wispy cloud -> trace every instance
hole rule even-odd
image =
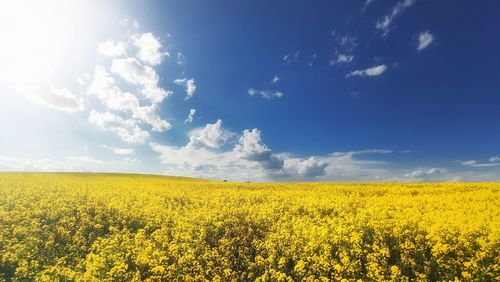
[[[17,90],[29,100],[55,109],[69,113],[78,112],[84,110],[84,106],[83,99],[75,95],[66,88],[59,88],[55,86],[49,81],[29,81],[31,82],[26,82],[21,86],[19,86]]]
[[[376,28],[382,31],[383,32],[383,36],[386,36],[390,31],[390,27],[395,18],[399,16],[402,12],[412,6],[416,1],[417,0],[404,0],[399,2],[398,2],[392,9],[390,13],[382,18],[376,22]]]
[[[361,70],[356,70],[346,75],[346,79],[348,77],[355,76],[359,76],[363,77],[367,76],[371,77],[372,76],[378,76],[385,72],[387,70],[387,66],[385,65],[378,65],[380,66],[375,66],[367,69]]]
[[[185,124],[190,123],[192,123],[194,116],[196,112],[196,109],[190,109],[188,116],[185,120],[184,122]]]
[[[99,145],[99,147],[105,149],[109,150],[115,154],[118,155],[131,155],[135,153],[133,149],[122,148],[118,148],[102,144],[104,145]]]
[[[500,162],[500,156],[492,156],[494,157],[490,157],[489,160],[491,162]]]
[[[342,54],[338,54],[336,58],[335,59],[331,59],[329,63],[330,66],[337,64],[350,63],[354,58],[354,56],[352,55]]]
[[[404,174],[404,177],[407,178],[422,178],[438,174],[442,174],[441,173],[446,170],[442,168],[430,168],[426,169],[418,169]]]
[[[293,62],[291,61],[295,61],[299,58],[300,52],[298,51],[294,52],[296,53],[290,54],[286,54],[282,57],[282,61],[289,63]]]
[[[72,156],[67,158],[73,161],[82,162],[87,163],[100,164],[103,162],[100,160],[95,159],[89,156]]]
[[[265,90],[258,90],[251,88],[248,90],[248,94],[252,96],[254,96],[258,95],[266,99],[270,100],[274,98],[281,98],[283,95],[283,93],[279,91]]]
[[[365,10],[370,6],[373,1],[374,0],[366,0],[362,10],[364,11]]]
[[[308,64],[309,67],[312,67],[317,58],[317,54],[313,54]]]
[[[461,164],[464,166],[474,167],[478,168],[485,167],[493,167],[500,166],[500,162],[496,162],[496,159],[494,158],[490,158],[489,161],[491,162],[487,163],[479,163],[475,160],[471,160],[462,162]]]
[[[178,52],[176,58],[177,56],[176,61],[176,63],[181,66],[183,66],[185,63],[185,56],[180,52]]]

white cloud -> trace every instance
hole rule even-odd
[[[261,165],[265,169],[276,170],[280,170],[283,165],[283,160],[273,154],[271,150],[266,145],[261,142],[260,131],[255,128],[251,131],[247,130],[247,129],[243,131],[243,135],[239,139],[239,141],[236,145],[233,150],[239,158],[244,159],[250,161],[256,162]]]
[[[88,85],[86,92],[88,95],[97,97],[104,107],[104,111],[99,112],[92,109],[88,117],[88,121],[104,130],[116,134],[123,140],[130,143],[144,143],[150,136],[149,132],[141,127],[149,125],[152,131],[163,132],[171,128],[171,124],[160,117],[160,103],[168,96],[172,94],[159,86],[159,75],[150,65],[154,66],[160,64],[163,57],[167,53],[161,53],[161,42],[150,33],[146,33],[139,36],[132,36],[133,46],[137,47],[138,51],[137,55],[141,61],[134,57],[113,58],[110,71],[118,76],[114,77],[101,66],[95,66],[93,76],[83,81],[82,86]],[[100,44],[98,49],[102,53],[113,57],[124,55],[127,47],[123,42],[116,43],[109,40]],[[119,78],[138,87],[135,94],[120,89],[115,79]],[[123,23],[128,25],[129,21]]]
[[[222,122],[219,118],[214,124],[208,124],[203,128],[198,128],[190,132],[189,142],[186,147],[197,148],[201,148],[203,147],[213,149],[219,148],[227,142],[232,135],[230,131],[222,128]]]
[[[138,28],[139,26],[139,25],[138,21],[134,19],[132,22],[131,20],[127,18],[124,18],[119,21],[119,22],[122,26],[127,27],[130,25],[134,28]]]
[[[276,83],[280,81],[281,79],[279,76],[275,75],[272,80],[271,83],[275,84]]]
[[[162,46],[159,40],[151,33],[144,33],[139,37],[134,39],[134,45],[138,47],[139,49],[137,56],[141,61],[153,65],[157,65],[161,63],[164,57],[164,56],[168,56],[168,53],[164,52],[160,50]]]
[[[101,66],[95,66],[94,77],[87,91],[88,94],[97,96],[108,109],[116,111],[123,111],[131,114],[133,119],[143,122],[152,126],[153,131],[163,132],[171,128],[171,124],[166,121],[161,119],[158,113],[158,104],[153,104],[149,106],[140,106],[139,101],[135,95],[127,92],[123,92],[116,86],[115,81]]]
[[[463,166],[476,167],[474,168],[489,167],[493,167],[500,166],[500,164],[499,162],[495,162],[495,158],[491,158],[489,159],[490,163],[478,163],[477,161],[473,160],[465,161],[461,163]]]
[[[112,40],[107,40],[107,41],[100,43],[98,47],[98,52],[103,55],[105,56],[114,57],[122,56],[126,54],[126,44],[122,42],[115,42]]]
[[[194,79],[190,79],[185,78],[181,79],[178,79],[174,80],[174,83],[178,85],[183,85],[185,88],[187,96],[186,95],[186,100],[192,97],[194,94],[196,90],[196,87]]]
[[[434,40],[434,36],[428,31],[424,31],[419,34],[418,41],[419,41],[418,43],[417,50],[420,51],[428,47]]]
[[[261,161],[269,158],[271,151],[266,145],[261,143],[260,131],[255,128],[251,131],[247,130],[247,129],[243,131],[243,135],[240,138],[233,151],[241,158],[254,161]]]
[[[92,109],[87,120],[91,123],[95,125],[106,131],[112,132],[116,134],[123,140],[129,143],[144,143],[150,136],[148,132],[143,130],[138,126],[134,120],[127,120],[121,117],[116,115],[109,112],[100,113]]]
[[[343,49],[348,50],[353,50],[358,44],[358,38],[352,35],[348,34],[346,34],[346,35],[338,37],[339,44],[340,44]]]
[[[256,90],[252,88],[251,87],[248,91],[248,94],[252,96],[259,95],[266,99],[271,100],[269,99],[276,98],[281,98],[283,95],[283,93],[279,91],[263,90]]]
[[[115,154],[118,155],[131,155],[135,153],[133,149],[122,148],[118,148],[102,144],[104,145],[99,145],[100,148],[108,149],[109,150]]]
[[[161,119],[158,112],[159,108],[158,104],[151,104],[153,105],[139,107],[134,110],[132,114],[132,118],[139,120],[148,124],[152,126],[152,130],[158,132],[163,132],[167,130],[171,129],[171,124],[166,121]]]
[[[101,164],[102,162],[102,161],[95,159],[89,156],[72,156],[67,158],[73,161],[89,163],[97,164]]]
[[[422,178],[427,177],[433,175],[439,174],[445,171],[444,169],[440,168],[431,168],[427,169],[418,169],[404,174],[404,177],[407,178]]]
[[[311,157],[307,159],[302,161],[300,161],[297,165],[297,171],[299,175],[307,177],[316,177],[325,175],[325,168],[329,165],[325,161],[317,157]]]
[[[372,0],[366,0],[364,5],[363,10],[366,10],[370,4],[374,1]]]
[[[289,63],[291,63],[293,59],[295,62],[298,58],[300,54],[299,50],[298,52],[297,50],[293,55],[289,54],[285,54],[282,58],[282,61]]]
[[[63,111],[68,112],[76,112],[84,110],[84,105],[82,99],[77,97],[71,93],[68,89],[55,87],[51,82],[43,81],[33,81],[25,83],[19,87],[18,91],[28,99],[35,102]]]
[[[196,110],[194,109],[190,109],[188,116],[184,122],[185,124],[188,123],[192,123],[194,116],[196,112]]]
[[[331,60],[330,61],[330,66],[335,64],[348,63],[352,62],[352,61],[354,57],[353,55],[342,54],[338,54],[336,58]]]
[[[144,65],[136,59],[131,57],[126,58],[114,59],[112,63],[111,70],[114,73],[119,75],[125,80],[135,85],[142,85],[155,84],[158,82],[159,78],[155,70],[148,66]]]
[[[114,79],[106,72],[104,68],[100,66],[96,66],[94,69],[94,74],[93,79],[90,84],[87,90],[87,95],[94,95],[100,99],[106,107],[113,110],[126,111],[133,111],[139,107],[139,101],[136,96],[128,92],[123,92],[117,87]]]
[[[471,166],[476,164],[478,162],[474,160],[468,160],[470,161],[466,161],[462,162],[462,165],[467,166]]]
[[[417,0],[403,0],[399,2],[394,6],[389,14],[385,16],[381,19],[376,22],[376,28],[382,31],[383,31],[383,36],[385,36],[389,33],[390,29],[390,26],[396,17],[402,12],[413,5],[416,1]]]
[[[138,85],[142,87],[140,93],[145,97],[155,103],[161,103],[165,97],[171,95],[171,91],[166,91],[162,88],[158,86],[159,77],[155,70],[148,66],[144,65],[136,59],[131,57],[114,59],[111,68],[111,72],[117,74],[125,80],[135,85]]]
[[[0,170],[5,171],[67,171],[73,171],[74,167],[70,164],[65,163],[52,160],[48,158],[41,160],[35,160],[19,158],[15,158],[3,156],[0,156]]]
[[[317,54],[313,54],[308,64],[309,67],[312,67],[314,63],[317,58]]]
[[[376,66],[363,70],[357,70],[353,71],[347,75],[346,76],[346,77],[357,76],[362,76],[360,77],[369,76],[378,76],[385,72],[387,68],[387,66],[385,65],[378,65],[380,66]]]
[[[490,157],[489,160],[491,162],[500,162],[500,157],[498,156],[492,156],[494,157]]]
[[[177,58],[176,63],[181,66],[183,66],[185,63],[185,59],[184,55],[180,52],[177,53]]]

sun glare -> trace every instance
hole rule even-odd
[[[2,36],[2,43],[0,47],[0,58],[2,63],[0,66],[0,79],[9,83],[20,84],[30,81],[47,80],[52,74],[54,68],[58,65],[61,53],[63,52],[62,47],[64,41],[69,32],[65,24],[65,20],[68,16],[62,8],[65,5],[58,1],[5,1],[0,4],[0,33]]]

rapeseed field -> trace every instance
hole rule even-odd
[[[500,281],[500,183],[236,183],[144,175],[96,174],[0,173],[0,281],[357,281]]]

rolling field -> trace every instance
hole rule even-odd
[[[0,281],[206,281],[356,281],[444,281],[500,281],[500,183],[448,183],[416,184],[278,183],[267,184],[218,182],[184,178],[137,175],[97,174],[0,173]]]

